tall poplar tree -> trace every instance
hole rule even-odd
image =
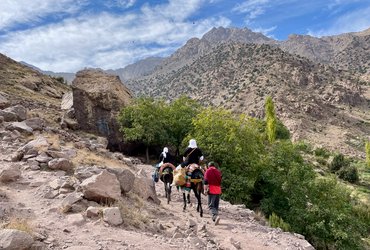
[[[367,141],[365,144],[366,158],[366,162],[368,167],[370,167],[370,141]]]
[[[266,131],[269,142],[273,143],[276,139],[276,132],[277,120],[276,118],[274,104],[272,99],[269,95],[266,99],[265,103],[265,107],[266,127]]]

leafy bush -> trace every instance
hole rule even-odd
[[[355,183],[359,181],[359,176],[357,168],[354,166],[349,166],[347,167],[342,167],[338,172],[338,177],[342,179],[351,183]]]

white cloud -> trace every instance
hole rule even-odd
[[[124,8],[129,8],[135,5],[136,1],[137,0],[110,0],[105,2],[106,6],[111,7],[118,7],[122,8],[126,9]]]
[[[77,11],[81,5],[83,5],[85,1],[83,0],[57,0],[59,1],[51,0],[31,0],[33,1],[25,0],[0,0],[0,30],[6,30],[17,24],[29,22],[36,22],[40,20],[42,16],[58,13],[72,13]]]
[[[354,11],[343,15],[338,17],[334,23],[329,27],[325,29],[315,30],[308,30],[308,35],[319,37],[324,36],[335,35],[343,33],[354,32],[361,31],[370,28],[370,18],[369,20],[370,7],[362,9]]]
[[[277,26],[272,26],[274,27],[266,28],[260,28],[262,27],[257,28],[253,28],[252,31],[257,32],[264,34],[264,35],[275,39],[273,35],[270,33],[275,30],[276,30]]]
[[[247,0],[240,4],[237,4],[233,9],[233,11],[246,14],[245,21],[248,24],[254,19],[261,15],[265,13],[266,8],[268,8],[268,3],[269,5],[270,0]]]
[[[27,62],[45,70],[74,72],[85,67],[97,67],[105,69],[119,68],[147,56],[167,55],[192,37],[200,37],[214,26],[226,26],[230,25],[230,20],[222,17],[197,20],[195,23],[187,21],[187,18],[197,11],[201,1],[190,0],[186,4],[182,1],[170,1],[168,5],[154,6],[145,5],[140,12],[121,15],[116,15],[107,13],[93,14],[87,14],[74,19],[70,18],[61,22],[35,28],[31,30],[14,32],[7,35],[6,40],[0,44],[0,53],[4,53],[14,59]],[[183,8],[180,15],[176,15],[176,10]]]

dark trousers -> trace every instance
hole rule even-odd
[[[213,219],[218,215],[218,211],[219,205],[220,195],[218,194],[208,194],[208,206],[212,214],[213,218]]]

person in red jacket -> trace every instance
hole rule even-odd
[[[212,219],[215,223],[215,226],[219,224],[220,219],[218,215],[219,203],[221,191],[221,182],[222,178],[221,171],[217,168],[217,164],[214,162],[209,162],[208,167],[208,169],[206,170],[204,178],[205,190],[208,195],[208,206],[212,214]]]

